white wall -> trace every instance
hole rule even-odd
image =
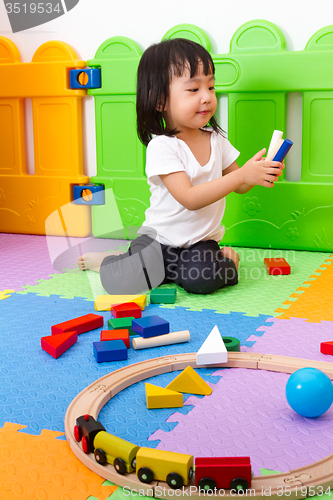
[[[161,38],[175,24],[188,23],[196,25],[204,30],[211,39],[214,53],[228,53],[230,40],[235,31],[244,23],[254,19],[265,19],[277,25],[285,36],[289,50],[302,50],[311,36],[319,29],[333,23],[333,4],[327,0],[280,0],[276,2],[269,0],[82,0],[68,13],[46,24],[13,35],[3,2],[0,0],[0,35],[7,37],[15,43],[20,51],[23,62],[29,62],[37,48],[43,43],[50,40],[60,40],[71,44],[83,60],[93,58],[99,45],[108,38],[115,35],[127,36],[135,41],[144,49]],[[84,164],[85,172],[90,176],[96,174],[94,117],[94,105],[92,97],[86,97],[84,104],[84,137],[85,147]]]

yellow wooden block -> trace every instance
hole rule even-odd
[[[144,311],[146,304],[146,295],[99,295],[95,301],[95,311],[103,311],[110,310],[115,305],[121,304],[129,302],[134,302]]]
[[[147,408],[149,409],[164,408],[183,407],[183,396],[181,393],[171,390],[153,385],[154,384],[145,383],[146,396]]]
[[[189,393],[201,395],[209,395],[212,393],[212,389],[192,367],[189,366],[179,374],[166,388],[171,390],[176,391],[183,393]]]

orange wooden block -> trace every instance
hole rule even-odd
[[[84,333],[95,329],[103,326],[104,320],[103,316],[97,315],[92,313],[55,325],[51,326],[51,331],[52,335],[59,334],[75,330],[79,334]]]
[[[77,342],[78,338],[78,333],[75,331],[71,331],[69,332],[62,333],[55,335],[53,335],[41,338],[41,348],[56,359],[60,356],[73,345]]]
[[[127,302],[129,303],[119,304],[111,307],[111,313],[114,317],[115,318],[134,317],[135,319],[140,318],[141,318],[142,314],[141,308],[134,302]]]
[[[286,275],[290,274],[291,269],[290,266],[284,258],[265,258],[264,261],[265,266],[270,275]]]
[[[117,330],[105,330],[101,331],[100,341],[120,340],[124,340],[123,341],[127,348],[130,348],[129,331],[128,329],[119,329]]]

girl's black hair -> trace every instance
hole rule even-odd
[[[162,112],[156,108],[164,109],[168,95],[170,83],[173,76],[182,76],[186,68],[189,68],[191,78],[195,76],[198,70],[198,66],[202,63],[205,75],[214,74],[215,70],[214,64],[210,54],[204,47],[192,41],[181,38],[177,38],[160,42],[149,47],[143,54],[139,64],[137,78],[137,102],[136,106],[137,114],[137,130],[139,138],[143,144],[147,146],[153,135],[163,135],[172,136],[179,132],[176,130],[166,130]],[[223,134],[223,131],[218,124],[213,116],[208,123],[217,133]]]

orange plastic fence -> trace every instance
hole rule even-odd
[[[30,63],[22,63],[16,45],[9,39],[0,36],[0,207],[0,231],[33,234],[45,234],[45,221],[50,214],[66,205],[66,233],[71,236],[86,236],[90,234],[90,209],[86,206],[79,206],[72,204],[72,184],[86,184],[90,179],[83,174],[82,147],[82,121],[81,102],[87,91],[70,89],[69,80],[69,69],[85,68],[86,62],[79,59],[74,49],[64,42],[50,41],[43,44],[37,49]],[[25,98],[31,98],[32,106],[34,144],[35,174],[27,174],[25,124],[25,109],[24,102]],[[60,212],[59,217],[52,217],[52,226],[47,234],[64,235],[64,228],[62,222],[64,218]]]

